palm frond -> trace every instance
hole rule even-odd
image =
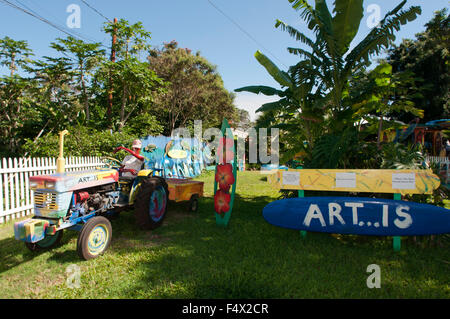
[[[291,37],[292,37],[297,41],[301,41],[302,43],[307,45],[313,48],[315,45],[314,41],[313,41],[308,37],[304,34],[293,27],[278,19],[276,21],[275,28],[279,28],[283,31],[287,31]]]
[[[273,102],[266,103],[256,110],[255,112],[259,112],[276,111],[280,110],[289,105],[289,100],[287,99],[281,99],[281,100]]]
[[[236,92],[244,92],[244,91],[253,93],[257,94],[261,93],[268,96],[272,96],[276,95],[281,97],[285,96],[285,92],[274,88],[273,87],[263,86],[245,86],[247,87],[243,87],[233,90]]]
[[[323,32],[327,35],[333,36],[334,32],[333,27],[332,17],[325,0],[316,0],[315,8],[315,12],[317,20],[320,27],[320,30],[323,34]]]
[[[309,4],[306,0],[289,0],[290,3],[293,3],[292,7],[297,11],[303,10],[300,16],[308,25],[308,28],[313,31],[318,32],[318,28],[317,19],[314,8],[311,6]]]
[[[286,72],[282,71],[266,56],[258,50],[255,54],[255,57],[262,66],[266,68],[266,69],[273,78],[281,85],[286,87],[290,87],[294,86],[289,76]]]
[[[309,46],[315,54],[324,60],[328,59],[327,58],[327,57],[320,46],[319,46],[317,42],[315,42],[304,34],[293,27],[287,24],[282,21],[277,19],[276,22],[275,27],[280,29],[289,33],[289,35],[295,39],[296,41],[300,41],[300,42]]]
[[[335,15],[333,19],[333,29],[340,31],[335,33],[338,54],[341,55],[345,54],[349,48],[351,42],[357,34],[363,15],[364,10],[363,5],[363,0],[335,0],[335,6],[334,11]]]
[[[400,11],[401,7],[407,1],[404,1],[393,10],[388,13],[380,23],[379,27],[374,28],[346,57],[346,66],[342,76],[348,76],[354,67],[363,60],[367,62],[371,56],[375,54],[377,55],[384,49],[388,48],[389,46],[395,39],[394,31],[400,30],[400,27],[408,22],[415,20],[420,13],[421,15],[421,8],[418,6],[414,6],[405,11]]]
[[[331,78],[327,77],[325,73],[320,72],[319,69],[323,69],[330,65],[331,62],[329,60],[325,60],[321,61],[309,52],[299,48],[288,48],[288,51],[293,54],[302,56],[308,58],[301,61],[295,65],[290,67],[289,72],[293,80],[297,83],[303,83],[309,80],[313,81],[317,78],[319,78],[325,83],[329,86],[332,86]]]
[[[322,60],[321,60],[310,52],[306,51],[306,50],[299,48],[288,47],[287,49],[289,53],[300,56],[301,57],[305,57],[311,60],[312,64],[319,66],[323,63]]]

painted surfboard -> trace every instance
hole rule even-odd
[[[304,198],[293,198],[278,200],[268,204],[263,210],[263,215],[266,221],[273,225],[285,228],[315,232],[343,234],[386,236],[408,236],[450,233],[450,210],[432,205],[398,200],[352,197],[308,197]]]
[[[274,188],[289,189],[328,191],[362,192],[379,193],[421,194],[432,194],[434,190],[438,188],[440,184],[440,178],[430,170],[393,170],[371,169],[366,170],[350,169],[290,169],[286,171],[279,170],[268,176],[268,181]]]
[[[233,134],[227,120],[224,119],[221,126],[222,138],[216,153],[217,164],[215,168],[214,195],[214,204],[216,220],[216,224],[220,226],[227,226],[230,218],[233,206],[236,187],[237,175],[237,156],[236,147]]]

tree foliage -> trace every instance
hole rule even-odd
[[[388,49],[395,39],[395,32],[399,30],[402,25],[414,20],[421,12],[420,7],[414,6],[406,10],[402,10],[407,1],[403,1],[396,7],[387,13],[378,26],[370,31],[365,38],[351,49],[350,44],[356,36],[364,13],[363,0],[335,0],[334,5],[334,16],[330,13],[325,0],[316,0],[314,9],[306,0],[289,0],[295,10],[301,11],[301,17],[307,24],[308,28],[314,32],[315,40],[310,39],[303,33],[279,20],[275,26],[287,32],[297,40],[308,47],[310,51],[299,48],[288,48],[289,52],[304,58],[292,71],[300,80],[305,74],[314,74],[322,84],[319,88],[326,99],[321,101],[324,105],[327,101],[327,114],[334,119],[338,119],[347,113],[349,106],[343,104],[344,98],[348,93],[349,80],[354,72],[368,65],[371,57],[380,53],[384,49]],[[337,131],[341,131],[349,123],[345,121],[335,121],[333,125]]]
[[[450,60],[450,16],[446,8],[436,12],[432,20],[427,23],[425,31],[417,34],[415,40],[406,39],[398,46],[393,47],[389,52],[388,61],[392,66],[394,74],[408,71],[413,73],[416,79],[421,80],[420,90],[420,94],[415,95],[412,100],[418,107],[424,110],[424,122],[441,118],[450,118],[450,72],[449,68]],[[412,120],[412,115],[397,112],[392,114],[399,119],[408,122]],[[410,94],[415,94],[412,88]],[[402,98],[399,95],[396,100]]]
[[[372,29],[362,41],[351,49],[350,44],[358,32],[364,12],[362,0],[336,0],[331,14],[325,0],[315,0],[315,8],[305,0],[289,0],[294,10],[300,12],[300,17],[313,32],[315,39],[310,38],[303,32],[280,20],[276,20],[275,27],[287,33],[302,45],[302,47],[288,47],[289,52],[300,57],[300,61],[286,72],[281,70],[261,52],[257,51],[254,56],[281,87],[281,90],[263,86],[247,86],[236,90],[280,96],[280,101],[265,104],[257,111],[271,115],[262,117],[268,125],[282,128],[285,136],[284,152],[290,156],[301,151],[308,153],[311,158],[316,141],[321,135],[327,133],[334,137],[343,133],[346,127],[353,126],[353,118],[354,112],[348,98],[351,75],[359,70],[363,70],[370,62],[370,58],[390,46],[395,39],[395,32],[399,30],[401,25],[414,20],[421,11],[420,7],[412,7],[406,10],[401,10],[407,1],[402,2],[385,16],[377,28]]]
[[[21,40],[22,41],[17,41],[7,36],[0,40],[0,65],[6,66],[10,71],[10,75],[13,76],[15,71],[27,65],[31,61],[30,58],[33,54],[31,49],[28,46],[27,41]]]
[[[171,134],[169,129],[181,125],[191,125],[194,120],[204,120],[203,126],[219,125],[224,117],[234,120],[238,119],[233,102],[234,95],[226,90],[215,66],[198,54],[193,55],[189,50],[167,47],[163,50],[150,50],[151,33],[146,30],[141,22],[133,23],[121,19],[115,23],[105,23],[103,30],[108,36],[115,36],[116,40],[113,46],[116,58],[112,60],[100,43],[88,43],[73,37],[59,38],[49,44],[56,54],[32,59],[33,53],[26,41],[17,41],[8,37],[0,39],[0,65],[7,67],[8,75],[0,76],[0,154],[4,156],[36,155],[45,156],[55,155],[57,137],[60,130],[67,129],[73,133],[69,140],[76,140],[79,147],[70,146],[68,155],[96,155],[111,151],[120,144],[127,143],[129,136],[140,137],[164,133]],[[174,103],[168,104],[166,99],[171,96]],[[170,116],[172,111],[177,116],[174,121]],[[112,94],[112,105],[107,99]],[[101,147],[98,143],[104,143],[106,147]]]
[[[413,114],[416,118],[421,118],[425,115],[423,110],[416,108],[412,98],[419,95],[416,80],[412,72],[405,71],[392,74],[392,66],[387,63],[380,63],[376,68],[367,73],[363,72],[353,77],[349,98],[351,102],[353,110],[353,117],[355,121],[361,120],[370,122],[374,115],[378,115],[377,144],[379,148],[383,129],[383,122],[389,118],[386,117],[394,112]],[[414,96],[410,95],[414,92]]]
[[[77,82],[76,91],[80,92],[79,100],[84,106],[84,112],[86,117],[86,121],[90,122],[90,113],[89,100],[92,99],[88,91],[90,77],[92,76],[92,72],[100,63],[105,53],[104,49],[100,49],[100,43],[88,43],[70,36],[65,39],[57,38],[57,42],[51,43],[51,47],[61,53],[67,55],[71,54],[71,68],[74,72]]]
[[[108,130],[98,130],[82,126],[68,127],[69,135],[64,142],[64,152],[66,156],[112,156],[112,150],[121,145],[129,147],[136,136],[130,132],[111,132]],[[59,151],[59,134],[47,133],[37,140],[26,139],[22,149],[28,150],[28,156],[35,157],[58,157]]]
[[[157,96],[155,100],[154,111],[168,124],[165,128],[165,134],[171,134],[172,130],[178,127],[187,127],[195,120],[202,120],[204,127],[219,126],[224,117],[232,121],[237,119],[237,113],[233,103],[234,95],[225,89],[221,77],[214,66],[198,53],[192,54],[191,50],[184,48],[179,48],[176,41],[164,44],[164,48],[152,50],[149,57],[149,68],[161,78],[168,83],[167,91]]]
[[[13,152],[17,151],[20,144],[21,134],[25,121],[30,117],[29,107],[32,103],[33,99],[30,93],[35,84],[32,80],[23,77],[15,72],[24,69],[31,60],[32,52],[26,41],[15,41],[7,36],[0,40],[0,65],[7,66],[11,74],[0,77],[0,129],[1,133],[0,141],[0,145]]]

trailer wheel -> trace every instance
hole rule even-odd
[[[84,225],[78,237],[77,244],[77,252],[80,258],[87,260],[95,258],[101,255],[106,251],[110,244],[112,236],[112,228],[110,223],[108,219],[102,216],[95,216],[88,220]]]
[[[166,215],[168,199],[169,195],[168,186],[164,179],[159,177],[152,177],[143,180],[138,193],[134,202],[136,223],[141,229],[150,230],[157,228],[161,225]]]
[[[31,251],[35,252],[44,250],[48,250],[53,248],[57,246],[61,241],[63,234],[63,230],[59,230],[53,235],[46,235],[45,238],[40,241],[33,243],[25,242],[26,247]]]
[[[198,198],[199,198],[198,194],[193,194],[190,199],[189,204],[188,210],[191,212],[196,212],[198,209]]]

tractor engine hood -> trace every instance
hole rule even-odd
[[[31,190],[45,190],[51,192],[59,192],[59,193],[79,190],[111,183],[118,181],[119,177],[118,171],[114,169],[100,168],[99,169],[82,171],[69,172],[46,175],[33,176],[29,178],[30,186]]]

